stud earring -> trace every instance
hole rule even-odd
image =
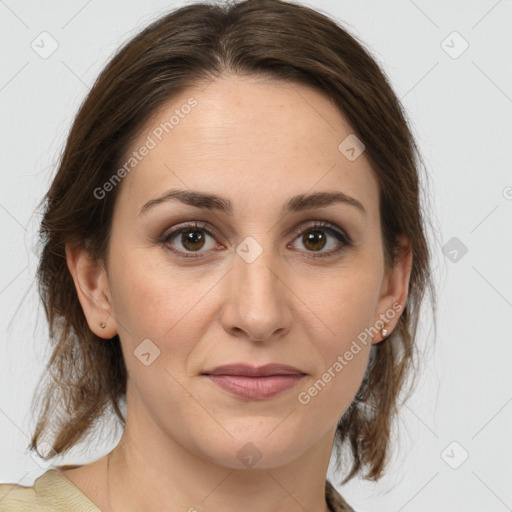
[[[104,322],[102,322],[99,324],[101,328],[105,328],[106,327],[106,323]]]
[[[388,330],[384,328],[382,330],[382,336],[385,337],[387,336],[388,332]]]

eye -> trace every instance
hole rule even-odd
[[[308,253],[312,252],[317,254],[311,254],[312,258],[330,257],[336,255],[346,248],[352,246],[352,242],[349,236],[336,226],[326,221],[317,221],[312,225],[299,231],[297,237],[305,248]],[[331,250],[323,251],[323,249],[330,245]],[[334,239],[329,242],[329,238]]]
[[[211,237],[212,239],[217,235],[212,228],[208,229],[206,224],[197,222],[187,224],[164,235],[160,242],[168,247],[172,252],[176,253],[178,257],[187,258],[191,258],[198,257],[193,254],[186,254],[192,252],[205,252],[200,250],[206,246],[208,250],[216,246],[215,241],[208,246],[206,242],[207,237]],[[176,249],[168,245],[168,243],[175,238],[177,239],[177,243],[181,245],[184,249]]]
[[[158,241],[180,258],[199,258],[201,252],[206,252],[216,247],[215,237],[219,236],[216,231],[205,223],[196,222],[183,225],[163,235]],[[294,241],[299,239],[305,248],[305,252],[310,253],[313,258],[334,256],[347,247],[353,246],[349,236],[342,230],[333,224],[326,221],[316,221],[315,223],[296,232]],[[327,252],[322,250],[329,245],[332,247]],[[182,245],[176,249],[175,244]],[[209,236],[212,240],[208,243]]]

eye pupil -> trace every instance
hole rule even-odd
[[[305,239],[304,245],[314,251],[320,250],[324,248],[326,243],[326,239],[325,235],[322,231],[316,230],[314,231],[310,231],[305,235],[306,241]],[[315,247],[315,242],[318,242],[319,240],[322,242],[320,247]],[[310,246],[311,242],[313,245],[313,247]]]
[[[204,244],[204,237],[200,230],[189,230],[182,233],[182,243],[185,248],[193,250],[196,249],[201,249]],[[191,243],[192,247],[186,245]],[[199,247],[195,246],[199,243]]]

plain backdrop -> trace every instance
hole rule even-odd
[[[363,512],[512,511],[512,380],[510,366],[512,353],[511,324],[512,314],[512,175],[511,171],[512,137],[512,4],[511,0],[451,1],[402,0],[384,1],[312,0],[306,3],[332,16],[366,45],[385,71],[404,106],[428,168],[432,231],[437,231],[434,252],[434,273],[439,295],[437,339],[433,340],[433,320],[425,307],[417,341],[425,350],[422,373],[415,394],[402,409],[389,472],[378,483],[356,480],[338,489],[357,510]],[[0,310],[0,481],[29,485],[46,470],[44,463],[32,457],[27,448],[31,432],[30,404],[49,352],[46,322],[34,283],[37,260],[36,232],[39,219],[36,208],[53,178],[68,130],[79,106],[102,68],[120,45],[154,19],[184,2],[156,0],[71,0],[24,1],[0,0],[0,137],[1,151],[0,188]],[[61,463],[85,463],[99,458],[118,442],[107,430],[67,455]],[[41,37],[48,52],[58,45],[51,55],[43,55]],[[331,463],[328,477],[336,479]]]

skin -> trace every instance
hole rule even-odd
[[[122,180],[115,208],[107,268],[78,247],[67,246],[67,259],[89,327],[105,340],[119,334],[128,371],[127,422],[121,441],[111,455],[109,475],[110,497],[106,486],[106,457],[62,472],[93,501],[105,511],[190,510],[274,512],[327,511],[324,487],[337,422],[352,401],[360,385],[368,363],[371,344],[382,341],[380,330],[306,406],[298,402],[298,394],[312,386],[362,332],[371,326],[397,303],[405,305],[413,252],[402,237],[404,256],[392,271],[384,267],[379,210],[378,184],[365,154],[350,162],[337,147],[353,131],[327,96],[304,86],[254,77],[227,76],[188,91],[166,104],[147,125],[132,149],[139,149],[153,129],[194,96],[199,104]],[[236,361],[259,365],[276,362],[292,365],[307,374],[295,387],[266,400],[247,400],[224,391],[199,374],[207,369]],[[174,187],[219,194],[233,201],[233,216],[169,201],[138,215],[143,204]],[[281,206],[293,195],[320,191],[340,191],[359,200],[367,211],[365,216],[352,206],[340,203],[283,216]],[[215,228],[220,236],[205,235],[204,244],[182,244],[180,235],[163,245],[156,239],[171,228],[190,221],[205,221]],[[303,232],[316,220],[327,220],[350,235],[354,246],[344,248],[328,231],[325,248],[319,241],[309,244]],[[147,367],[133,354],[138,345],[148,337],[160,349],[160,355]],[[248,235],[258,242],[263,252],[250,264],[235,251]],[[236,455],[247,443],[253,443],[261,457],[253,467],[246,466]],[[199,254],[198,259],[180,259],[168,247]],[[342,247],[335,257],[316,259],[311,255]],[[399,312],[385,326],[391,333],[399,320]]]

